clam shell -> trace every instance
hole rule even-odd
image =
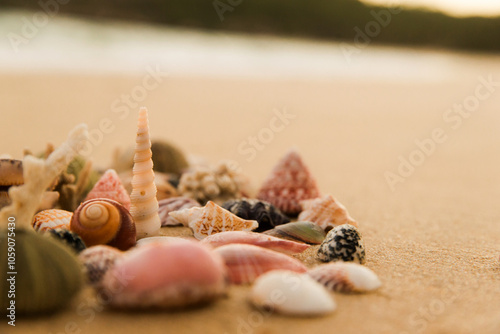
[[[46,232],[47,230],[58,229],[70,229],[70,222],[74,213],[68,211],[56,209],[51,209],[49,210],[45,210],[38,213],[34,216],[32,221],[32,225],[35,230],[39,232]]]
[[[0,186],[4,186],[21,185],[24,183],[23,170],[23,163],[21,160],[9,159],[0,159]]]
[[[357,223],[348,213],[345,207],[340,203],[334,199],[332,195],[328,195],[324,197],[304,201],[300,202],[303,210],[299,215],[298,218],[300,220],[313,222],[325,230],[328,230],[336,226],[344,224],[348,224],[358,227]]]
[[[336,309],[336,305],[333,299],[324,287],[306,274],[300,274],[288,271],[277,270],[269,272],[259,277],[256,281],[252,289],[250,296],[250,301],[257,307],[283,314],[293,316],[317,316],[329,314]]]
[[[158,213],[160,217],[162,226],[171,226],[182,225],[182,223],[178,221],[173,217],[169,215],[170,212],[182,210],[187,209],[194,207],[202,207],[199,203],[187,197],[172,197],[174,198],[169,198],[158,201],[159,209]]]
[[[350,293],[351,292],[368,292],[378,289],[382,285],[377,275],[373,271],[366,267],[355,263],[336,262],[318,266],[308,271],[308,274],[317,281],[329,289],[334,291]]]
[[[252,283],[256,278],[265,273],[272,270],[282,269],[302,273],[306,272],[307,268],[299,261],[293,258],[278,252],[252,245],[244,244],[229,244],[215,249],[213,252],[222,256],[228,269],[229,281],[234,284],[241,284]]]
[[[109,169],[103,174],[99,180],[88,194],[85,201],[92,199],[99,198],[105,198],[113,200],[121,204],[128,210],[130,210],[131,204],[130,198],[127,192],[123,186],[120,179],[117,174],[113,169]]]
[[[360,264],[364,264],[366,260],[365,257],[365,249],[361,234],[356,227],[347,224],[337,226],[330,231],[321,245],[318,250],[318,258],[322,261],[326,262],[335,261],[356,262]]]
[[[136,244],[136,231],[133,219],[129,212],[118,202],[108,199],[100,198],[102,199],[95,199],[84,202],[76,209],[70,223],[70,230],[78,234],[84,240],[85,244],[89,247],[101,244],[106,244],[117,248],[121,250],[127,250]]]
[[[210,201],[203,207],[193,207],[193,208],[170,212],[169,215],[184,225],[188,225],[193,230],[195,238],[199,240],[213,234],[225,231],[233,231],[237,230],[242,231],[250,231],[258,227],[257,221],[251,220],[245,220],[240,218]]]
[[[223,295],[226,291],[225,270],[222,259],[199,243],[186,241],[179,243],[151,243],[136,248],[126,253],[105,275],[99,292],[109,303],[113,308],[132,309],[163,308],[176,308],[209,302]]]
[[[210,245],[214,247],[218,247],[229,244],[249,244],[265,248],[290,255],[301,253],[311,246],[305,244],[264,235],[259,233],[243,231],[228,231],[211,235],[200,241],[204,244]]]
[[[265,234],[289,240],[302,242],[310,244],[321,244],[325,238],[326,234],[324,230],[314,223],[308,222],[298,221],[300,222],[293,222],[281,225],[278,226],[271,230],[264,232]]]
[[[257,198],[261,200],[269,202],[275,206],[285,214],[294,216],[301,212],[300,202],[304,200],[318,197],[320,194],[315,180],[297,152],[295,150],[291,150],[279,161],[263,184],[258,194]]]
[[[123,256],[124,253],[113,247],[104,245],[99,245],[90,247],[80,253],[78,257],[79,261],[84,265],[84,273],[89,284],[96,287],[100,285],[103,277],[108,270],[113,267],[116,261]]]
[[[233,200],[224,203],[222,207],[243,219],[251,220],[255,220],[259,223],[259,227],[256,230],[256,232],[262,232],[271,229],[276,226],[290,222],[290,219],[284,215],[275,207],[271,204],[267,202],[254,199],[245,199]]]

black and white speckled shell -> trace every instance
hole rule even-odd
[[[241,218],[247,220],[258,220],[259,226],[254,232],[262,232],[273,228],[276,226],[290,222],[290,219],[280,212],[281,211],[271,204],[267,202],[254,199],[240,199],[236,200],[231,200],[226,202],[221,206],[225,209],[231,212]]]
[[[355,262],[360,264],[364,264],[366,260],[365,257],[365,249],[361,234],[356,227],[347,224],[337,226],[330,231],[318,250],[318,257],[320,260],[325,262],[336,261]]]
[[[61,242],[65,243],[66,245],[70,247],[78,253],[86,249],[86,246],[82,239],[75,233],[65,229],[53,229],[49,230],[50,234]]]

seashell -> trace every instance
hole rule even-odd
[[[210,201],[203,207],[191,207],[193,208],[170,212],[169,215],[184,225],[188,225],[193,230],[195,238],[199,240],[213,234],[225,231],[250,231],[258,227],[257,221],[251,220],[245,220],[240,218]]]
[[[96,287],[100,286],[102,279],[107,271],[112,268],[117,260],[123,256],[124,253],[113,247],[104,245],[97,245],[86,249],[79,254],[78,258],[84,267],[84,273],[89,284]]]
[[[211,235],[200,241],[203,243],[214,247],[218,247],[229,244],[249,244],[265,248],[290,255],[301,253],[311,246],[287,240],[252,232],[242,231],[228,231]]]
[[[70,223],[70,230],[78,234],[84,240],[85,244],[89,247],[101,244],[106,244],[117,248],[121,250],[127,250],[136,244],[136,233],[134,221],[130,214],[122,205],[115,201],[108,199],[100,198],[102,199],[93,199],[82,203],[75,211]]]
[[[344,224],[349,224],[357,227],[358,225],[355,220],[351,218],[346,209],[343,205],[334,199],[332,195],[324,196],[326,197],[302,201],[301,204],[303,210],[299,215],[297,219],[305,221],[310,221],[318,225],[326,231],[336,226]]]
[[[242,284],[251,283],[262,274],[272,270],[282,269],[302,273],[306,272],[307,268],[300,261],[296,259],[278,252],[252,245],[244,244],[229,244],[215,249],[214,252],[222,256],[228,270],[229,281],[234,284]]]
[[[141,108],[139,112],[137,137],[136,140],[136,147],[134,161],[132,185],[133,189],[130,196],[132,205],[130,212],[135,221],[137,232],[137,238],[139,239],[144,237],[156,235],[159,231],[161,227],[160,217],[158,215],[158,202],[156,198],[156,187],[154,181],[154,177],[150,137],[149,132],[147,108]]]
[[[279,161],[263,184],[256,198],[269,202],[286,214],[294,216],[301,212],[300,202],[304,200],[318,197],[320,194],[315,180],[297,152],[295,150],[291,150]]]
[[[70,226],[70,222],[73,215],[73,213],[68,211],[56,209],[52,209],[50,210],[45,210],[38,213],[33,217],[32,225],[35,231],[44,232],[48,230],[57,229],[65,229],[69,230]]]
[[[365,249],[361,234],[356,227],[348,224],[345,224],[334,227],[328,234],[318,250],[318,258],[322,261],[326,262],[335,261],[356,262],[360,264],[364,264],[366,260],[365,257]]]
[[[128,210],[130,210],[131,204],[130,198],[128,194],[122,184],[120,179],[116,173],[113,169],[109,169],[103,174],[99,180],[94,186],[85,199],[86,202],[91,199],[100,198],[105,198],[113,200],[121,204]]]
[[[193,238],[172,237],[164,236],[156,236],[154,237],[149,237],[138,240],[136,246],[139,247],[148,244],[152,243],[165,242],[171,243],[174,242],[190,242],[195,241],[195,242],[199,241]]]
[[[173,184],[176,180],[174,175],[170,174],[166,174],[155,171],[154,182],[156,186],[157,190],[156,197],[158,201],[166,198],[170,198],[179,196],[177,190]],[[130,171],[121,173],[119,176],[125,189],[128,193],[132,193],[132,183],[133,173],[131,169]]]
[[[373,271],[366,267],[355,263],[336,262],[318,266],[308,271],[308,274],[317,281],[331,290],[341,292],[368,292],[378,289],[382,285],[378,277]]]
[[[288,271],[276,270],[267,273],[259,277],[256,281],[250,293],[250,300],[253,305],[270,311],[292,316],[314,316],[325,315],[332,312],[336,309],[336,304],[328,292],[323,286],[307,275]]]
[[[52,237],[68,246],[77,253],[79,253],[85,249],[86,249],[86,246],[82,239],[75,233],[63,228],[63,229],[60,228],[56,229],[50,229],[46,235],[50,235]]]
[[[159,207],[158,213],[160,217],[162,226],[169,226],[182,225],[182,223],[178,221],[172,216],[169,215],[169,212],[177,211],[187,209],[194,207],[202,207],[199,203],[187,197],[172,197],[174,198],[169,198],[158,201]]]
[[[255,220],[259,223],[259,227],[256,230],[256,232],[262,232],[273,228],[278,225],[284,224],[290,222],[290,219],[284,215],[275,207],[271,204],[267,202],[254,199],[245,199],[233,200],[226,202],[222,205],[223,208],[231,212],[241,218],[249,220]]]
[[[204,246],[192,241],[164,243],[163,242],[147,244],[125,253],[104,276],[99,292],[112,307],[124,309],[171,308],[177,308],[209,302],[225,294],[226,289],[225,274],[225,269],[222,259]]]
[[[8,187],[13,186],[20,185],[24,184],[23,169],[23,164],[21,160],[9,159],[0,159],[0,187]]]
[[[299,221],[297,222],[293,222],[277,226],[274,229],[264,232],[264,234],[285,239],[294,241],[298,241],[310,244],[321,244],[325,238],[326,234],[324,230],[317,225],[310,222]]]

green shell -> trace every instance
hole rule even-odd
[[[154,170],[160,172],[169,174],[170,173],[179,175],[188,167],[188,163],[182,151],[172,144],[164,141],[154,141],[151,146],[153,163],[154,165]]]
[[[82,270],[76,257],[63,245],[50,238],[28,231],[17,229],[15,233],[15,276],[15,299],[16,315],[28,315],[54,312],[68,304],[73,297],[80,291],[83,283]],[[1,313],[5,314],[10,304],[8,293],[11,289],[8,279],[12,276],[8,274],[8,241],[8,231],[1,229],[0,234],[0,284],[0,303]]]

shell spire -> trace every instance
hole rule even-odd
[[[161,227],[161,222],[158,213],[158,202],[156,198],[156,194],[157,190],[154,181],[154,175],[150,137],[149,132],[147,108],[141,108],[139,112],[135,154],[134,159],[131,200],[131,207],[130,212],[136,224],[137,238],[139,239],[144,237],[156,235]]]

